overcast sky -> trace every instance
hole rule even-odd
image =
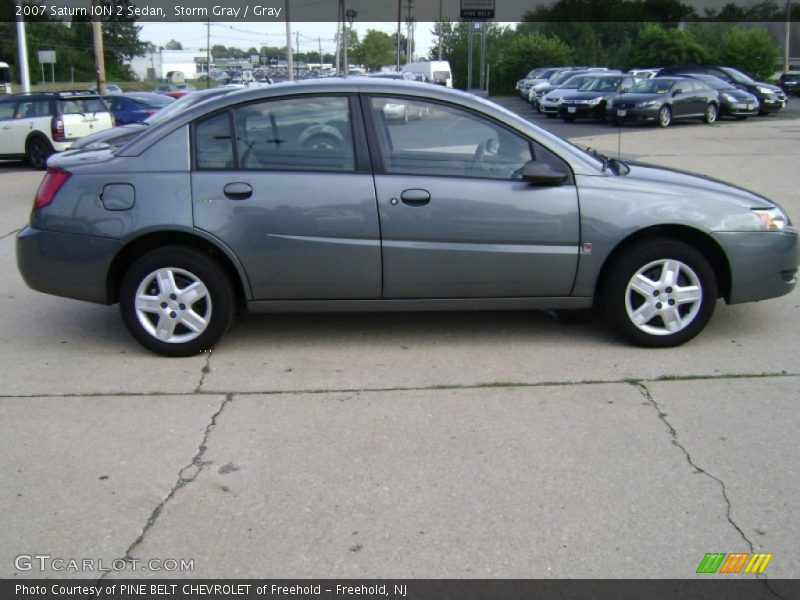
[[[259,48],[263,45],[283,47],[286,43],[285,23],[253,22],[212,22],[210,29],[212,46],[216,44],[238,47],[246,50],[251,47]],[[206,47],[206,23],[138,22],[142,27],[140,40],[149,41],[158,46],[163,46],[172,39],[179,41],[185,49],[197,49]],[[298,22],[291,25],[293,49],[296,48],[296,32],[300,33],[300,52],[319,50],[320,38],[323,52],[335,52],[334,38],[336,31],[336,22]],[[434,23],[417,23],[415,32],[416,52],[418,56],[427,56],[429,50],[435,43],[435,38],[431,33]],[[356,21],[352,26],[362,39],[368,29],[375,29],[391,34],[396,32],[396,23],[379,22],[363,23]],[[401,33],[406,34],[404,23]]]

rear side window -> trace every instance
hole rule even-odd
[[[76,98],[72,99],[59,101],[61,114],[67,115],[76,114],[91,114],[99,112],[107,112],[107,107],[100,98]]]
[[[198,122],[195,129],[195,143],[196,163],[197,169],[230,169],[235,166],[229,112],[223,112]]]
[[[326,171],[355,171],[355,159],[349,109],[349,101],[347,97],[324,96],[268,101],[248,105],[235,110],[239,168],[248,169],[303,170]]]
[[[7,101],[5,102],[0,102],[0,120],[9,120],[13,118],[14,114],[15,101]]]
[[[20,101],[17,107],[16,118],[33,118],[46,116],[50,116],[49,105],[49,100],[32,100],[30,101]]]

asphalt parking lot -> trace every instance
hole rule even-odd
[[[706,552],[772,552],[767,578],[800,578],[800,447],[797,443],[800,391],[800,297],[797,293],[764,303],[719,307],[706,331],[686,346],[662,351],[625,347],[593,314],[519,313],[257,315],[236,326],[212,352],[188,359],[166,359],[147,353],[128,336],[115,308],[35,294],[24,285],[15,268],[14,236],[25,221],[41,174],[8,162],[0,166],[0,323],[4,343],[0,349],[0,511],[0,578],[87,577],[101,574],[19,568],[18,555],[141,560],[136,569],[109,576],[436,578],[689,578]],[[800,219],[799,120],[783,115],[714,125],[680,124],[664,129],[586,124],[563,124],[533,113],[521,99],[505,98],[502,103],[580,143],[616,155],[699,172],[744,186],[779,201],[796,220]],[[143,561],[194,560],[192,571],[141,571]]]

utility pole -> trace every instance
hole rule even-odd
[[[438,60],[441,61],[442,59],[442,51],[443,29],[443,21],[442,4],[442,0],[439,0],[439,21],[438,28],[439,32],[438,49]]]
[[[414,0],[406,0],[407,4],[407,16],[406,20],[407,28],[406,53],[406,64],[413,61],[412,57],[413,51],[412,39],[413,35],[413,26],[412,11]]]
[[[335,68],[337,76],[341,75],[340,57],[341,29],[341,22],[337,17],[337,27],[335,39],[336,46],[335,55]]]
[[[401,52],[401,31],[402,9],[402,0],[398,0],[397,27],[396,52],[396,69],[399,73],[400,70]]]
[[[21,16],[17,18],[16,25],[18,44],[18,52],[20,71],[20,78],[23,93],[30,93],[30,78],[28,60],[28,55],[26,38],[25,23]]]
[[[322,69],[323,59],[321,41],[321,37],[318,38],[319,58],[319,64],[320,72]]]
[[[289,0],[285,0],[286,35],[287,63],[288,78],[290,81],[294,81],[293,64],[293,53],[291,35],[291,28],[289,10]]]
[[[785,41],[784,64],[784,72],[789,71],[790,49],[790,44],[791,6],[791,0],[786,0],[786,11],[785,34]]]
[[[102,34],[102,25],[99,17],[93,17],[92,22],[93,42],[96,66],[97,86],[98,93],[105,96],[106,90],[105,72],[104,59],[104,52]],[[93,0],[93,6],[102,6],[99,0]]]
[[[207,22],[207,49],[206,56],[207,60],[206,67],[206,73],[207,77],[206,79],[207,85],[207,89],[210,88],[210,67],[211,63],[210,42],[210,16]]]

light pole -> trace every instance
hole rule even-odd
[[[344,25],[344,44],[343,48],[344,64],[344,77],[347,77],[349,73],[348,52],[348,43],[349,39],[348,24],[350,29],[352,29],[352,24],[358,13],[352,9],[346,9],[345,16],[346,22]]]

